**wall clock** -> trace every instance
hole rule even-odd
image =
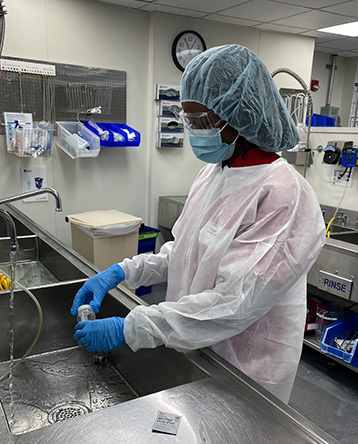
[[[178,69],[184,71],[188,63],[197,55],[201,53],[206,50],[206,45],[204,39],[197,32],[193,31],[183,31],[177,35],[173,42],[172,47],[172,57],[174,62]]]

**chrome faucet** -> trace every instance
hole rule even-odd
[[[341,222],[341,226],[344,226],[345,227],[347,223],[348,217],[349,216],[345,215],[343,211],[340,211],[340,216],[339,214],[338,218]]]
[[[0,214],[5,220],[7,224],[7,226],[8,234],[10,238],[10,242],[11,250],[12,252],[16,252],[18,249],[18,245],[16,229],[15,223],[10,215],[6,210],[0,209]]]
[[[56,201],[56,206],[55,210],[58,212],[62,212],[62,202],[58,192],[55,189],[47,187],[49,188],[42,188],[42,189],[25,192],[20,194],[4,198],[0,198],[0,205],[31,197],[42,194],[47,193],[52,194],[54,197]]]

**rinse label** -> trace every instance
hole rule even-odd
[[[318,288],[323,290],[327,292],[341,297],[345,299],[350,299],[350,296],[353,283],[353,279],[348,279],[338,275],[326,272],[322,270],[319,270]]]

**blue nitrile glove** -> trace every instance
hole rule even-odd
[[[123,331],[125,318],[117,317],[110,317],[112,318],[107,318],[88,321],[80,321],[75,327],[75,333],[73,337],[77,341],[78,345],[84,345],[88,351],[92,352],[95,351],[108,351],[117,348],[123,347],[126,343]]]
[[[76,316],[79,306],[85,304],[90,304],[94,312],[98,314],[102,301],[107,293],[125,279],[125,275],[123,270],[117,263],[105,270],[100,272],[88,280],[80,289],[75,296],[71,310],[71,315]]]

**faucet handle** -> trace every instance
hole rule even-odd
[[[340,215],[339,217],[341,221],[341,224],[342,226],[346,226],[348,218],[348,216],[343,213],[345,212],[341,211],[340,210]]]

